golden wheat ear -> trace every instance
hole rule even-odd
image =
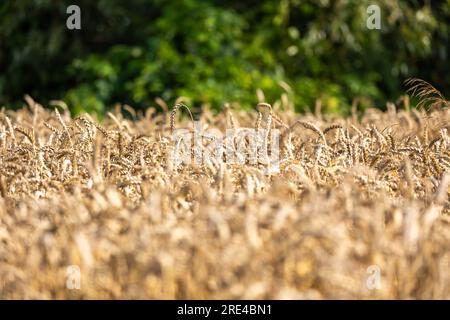
[[[409,78],[403,83],[410,88],[406,91],[419,99],[418,108],[431,108],[436,107],[443,106],[450,107],[450,102],[446,100],[442,93],[438,90],[432,85],[426,81],[418,78]]]
[[[227,121],[229,118],[229,122],[230,124],[232,129],[236,129],[237,125],[236,126],[236,121],[231,110],[231,107],[229,103],[225,103],[224,107],[225,113],[227,116]]]
[[[176,114],[181,107],[184,107],[188,112],[190,116],[192,123],[194,123],[194,118],[189,108],[189,107],[182,103],[176,103],[172,110],[170,114],[170,128],[171,134],[172,134],[175,127],[175,120]]]

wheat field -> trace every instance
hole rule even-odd
[[[192,128],[192,120],[179,104],[172,111],[159,99],[165,112],[157,113],[154,107],[141,114],[125,106],[107,114],[101,122],[88,114],[73,118],[61,101],[57,108],[44,108],[27,96],[27,106],[17,111],[2,110],[0,116],[0,299],[267,299],[450,299],[450,215],[449,204],[450,136],[450,114],[445,100],[436,100],[432,108],[418,110],[409,108],[406,97],[399,105],[389,104],[386,111],[371,109],[345,117],[322,114],[318,107],[315,113],[296,114],[286,96],[273,105],[261,104],[253,111],[244,111],[228,106],[218,114],[206,109],[197,117],[204,126],[222,131],[232,127],[280,129],[280,171],[265,175],[263,163],[230,164],[223,161],[186,165],[174,164],[168,156],[175,146],[170,133],[177,128]],[[68,266],[80,267],[80,288],[72,290],[67,287]],[[373,270],[381,272],[375,289],[369,285]],[[126,109],[131,117],[122,116]]]

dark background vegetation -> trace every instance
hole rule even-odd
[[[102,112],[119,101],[140,109],[153,104],[157,96],[172,104],[178,96],[186,96],[192,106],[210,105],[218,109],[226,102],[239,102],[243,107],[257,103],[256,90],[261,89],[270,103],[279,98],[285,92],[300,111],[320,98],[326,111],[347,111],[353,98],[364,97],[362,107],[372,105],[383,107],[387,100],[396,100],[405,90],[402,83],[408,77],[419,77],[430,82],[445,93],[450,88],[449,57],[449,40],[450,1],[404,1],[382,0],[378,1],[324,0],[303,1],[297,0],[219,0],[215,1],[197,0],[82,0],[78,1],[52,0],[2,0],[0,6],[0,106],[21,107],[25,92],[44,105],[53,99],[63,99],[75,113],[83,111]],[[81,7],[82,30],[67,30],[66,25],[66,7],[74,3]],[[382,30],[366,29],[367,8],[371,3],[381,6]]]

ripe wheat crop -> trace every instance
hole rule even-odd
[[[450,298],[450,209],[449,205],[450,161],[450,116],[446,100],[432,92],[432,108],[422,111],[389,104],[386,112],[373,109],[347,117],[319,114],[296,115],[290,102],[284,99],[274,105],[260,104],[254,112],[237,111],[228,105],[218,114],[205,109],[198,118],[205,126],[223,131],[230,127],[280,129],[280,172],[275,174],[264,174],[264,163],[229,164],[222,160],[182,166],[172,163],[168,155],[175,148],[170,133],[177,128],[193,128],[191,117],[182,117],[182,104],[160,114],[152,107],[142,114],[133,112],[133,120],[124,118],[120,109],[110,112],[101,123],[88,115],[73,117],[63,108],[50,110],[27,98],[28,107],[15,111],[2,110],[0,116],[0,298],[82,299],[87,298],[229,299],[304,299],[340,298],[361,299]],[[67,289],[67,266],[79,266],[81,279],[79,291]],[[369,269],[374,266],[381,272],[378,288],[368,287]],[[416,86],[422,96],[424,87]]]

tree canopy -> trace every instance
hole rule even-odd
[[[74,112],[102,112],[117,102],[143,108],[153,104],[156,96],[172,103],[178,96],[184,96],[195,106],[207,104],[219,109],[225,102],[238,102],[245,107],[256,103],[256,90],[261,89],[269,103],[277,99],[284,93],[290,97],[299,111],[314,104],[315,99],[321,99],[326,112],[346,111],[354,97],[365,97],[365,104],[383,106],[382,101],[395,99],[405,91],[401,83],[410,76],[423,78],[445,92],[450,88],[449,65],[450,1],[400,1],[382,0],[375,2],[381,8],[381,30],[371,30],[366,27],[367,8],[373,1],[331,0],[253,0],[249,1],[225,0],[210,1],[198,0],[135,0],[99,1],[5,0],[0,7],[0,104],[12,107],[21,105],[25,93],[44,103],[54,99],[63,99]],[[82,30],[66,29],[67,8],[72,3],[81,8]]]

